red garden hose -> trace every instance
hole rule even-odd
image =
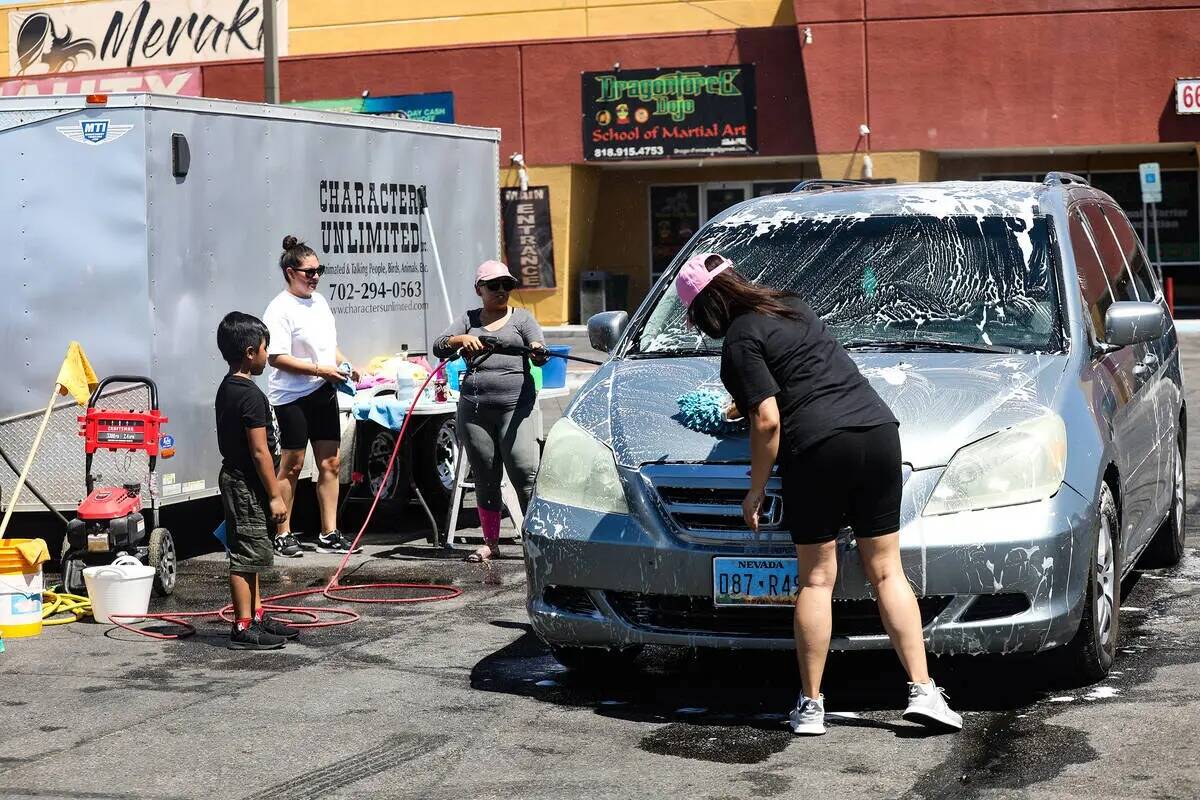
[[[385,488],[416,405],[431,380],[444,369],[449,360],[444,360],[435,367],[416,393],[407,411],[386,469],[364,521],[350,548],[324,587],[285,593],[263,598],[264,611],[307,618],[307,622],[287,621],[294,628],[330,627],[352,623],[360,619],[360,614],[346,609],[306,606],[280,605],[278,601],[292,598],[319,595],[339,602],[377,604],[400,604],[449,600],[462,595],[462,589],[447,585],[389,582],[340,586],[339,579],[371,520]],[[163,640],[181,639],[196,633],[196,628],[189,620],[216,617],[232,623],[232,603],[218,610],[194,612],[174,612],[134,615],[110,615],[110,622],[123,629],[151,638]],[[412,597],[380,598],[364,598],[345,596],[339,593],[381,589],[413,589],[434,591],[438,593]],[[162,633],[135,627],[135,623],[146,621],[166,622],[184,629],[179,633]],[[333,619],[321,619],[321,614],[335,615]]]

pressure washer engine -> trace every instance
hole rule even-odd
[[[153,585],[155,595],[166,596],[174,591],[177,574],[176,549],[170,532],[159,525],[155,469],[160,450],[160,427],[169,420],[159,412],[157,387],[149,377],[118,375],[104,378],[90,396],[84,416],[79,417],[80,432],[85,442],[85,480],[87,495],[78,507],[75,518],[68,524],[61,561],[64,591],[73,594],[87,594],[82,570],[88,566],[108,564],[123,555],[133,555],[156,570]],[[145,452],[148,456],[147,484],[150,488],[150,507],[144,510],[141,497],[142,483],[127,483],[120,486],[95,486],[95,477],[91,471],[96,450]],[[120,411],[95,408],[104,388],[115,383],[141,384],[149,389],[151,409]]]

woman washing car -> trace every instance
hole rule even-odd
[[[528,311],[509,306],[509,295],[518,283],[502,262],[488,260],[478,267],[474,286],[483,306],[469,310],[434,342],[433,353],[439,360],[451,357],[461,350],[469,366],[461,379],[456,425],[458,438],[464,445],[475,481],[478,509],[485,543],[466,560],[483,563],[498,555],[501,514],[501,483],[505,469],[517,492],[523,510],[529,505],[540,456],[531,414],[537,398],[532,375],[525,357],[489,352],[480,337],[493,337],[502,345],[530,347],[535,351],[530,360],[541,366],[549,359],[540,325]]]
[[[797,556],[798,593],[793,626],[803,691],[788,719],[795,734],[824,734],[824,701],[821,684],[832,633],[832,595],[838,568],[836,536],[847,523],[854,529],[864,570],[877,598],[882,621],[910,680],[905,719],[932,726],[961,729],[961,717],[949,708],[942,693],[929,677],[919,607],[901,566],[898,532],[902,489],[901,454],[897,420],[813,310],[800,297],[754,285],[741,276],[727,258],[705,252],[688,259],[674,282],[691,323],[713,339],[722,339],[721,380],[735,402],[729,415],[745,415],[750,422],[751,486],[742,506],[745,523],[757,533],[768,480],[777,463],[782,476],[784,509]]]

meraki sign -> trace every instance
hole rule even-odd
[[[262,0],[121,0],[114,2],[42,6],[9,13],[9,70],[14,77],[65,73],[75,71],[126,68],[261,57],[263,34]],[[286,0],[278,3],[277,26],[280,55],[286,55],[287,29]]]
[[[756,152],[755,127],[756,106],[753,64],[582,73],[584,155],[586,160],[609,160],[740,154]]]

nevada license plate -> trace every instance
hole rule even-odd
[[[793,605],[796,599],[797,565],[795,558],[761,558],[715,557],[713,561],[713,594],[715,606]]]

